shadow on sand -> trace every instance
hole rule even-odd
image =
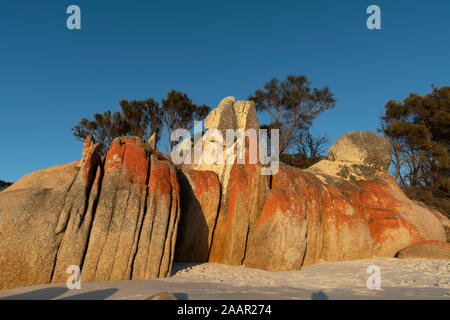
[[[174,296],[180,300],[188,300],[188,294],[184,293],[176,292],[178,293],[173,293]]]
[[[311,295],[311,299],[314,300],[329,300],[329,297],[322,291],[316,291],[318,292],[313,292]]]
[[[72,291],[62,287],[58,287],[54,288],[45,288],[36,290],[29,292],[8,296],[0,299],[1,300],[49,300],[54,299],[70,291],[74,293],[78,291],[76,290]],[[80,293],[58,299],[56,300],[103,300],[111,296],[116,293],[119,289],[113,288],[108,289],[98,290]]]
[[[68,290],[67,288],[57,287],[55,287],[50,288],[44,288],[29,292],[13,295],[2,298],[0,300],[48,300],[53,299],[63,294]]]
[[[109,289],[97,290],[78,294],[62,298],[59,300],[104,300],[116,293],[119,290],[116,288],[111,288]]]

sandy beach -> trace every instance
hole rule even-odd
[[[26,287],[0,291],[0,299],[46,299],[121,300],[140,300],[162,291],[170,292],[182,300],[212,299],[217,300],[276,299],[322,300],[331,299],[450,299],[450,260],[417,259],[405,260],[389,258],[373,258],[369,259],[340,262],[320,262],[314,265],[306,266],[299,271],[281,272],[271,272],[239,266],[230,266],[210,263],[196,264],[175,264],[171,277],[165,279],[97,282],[81,282],[81,290],[68,290],[64,283]],[[367,268],[372,265],[379,266],[381,273],[381,289],[368,289],[367,284],[368,277]]]

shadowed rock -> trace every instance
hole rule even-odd
[[[183,172],[179,171],[179,182],[182,190],[181,199],[181,208],[182,214],[180,220],[176,250],[175,260],[178,262],[202,262],[207,261],[209,253],[213,230],[215,226],[218,213],[220,198],[220,186],[219,181],[215,173],[211,171],[200,171],[187,169]]]

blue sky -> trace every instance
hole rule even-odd
[[[335,0],[300,1],[230,0],[132,0],[12,1],[0,0],[0,134],[2,138],[0,161],[0,179],[14,181],[28,172],[80,159],[82,145],[72,135],[71,128],[82,118],[109,109],[118,110],[119,99],[141,99],[152,97],[159,101],[171,88],[185,92],[197,103],[215,107],[222,98],[230,95],[243,100],[273,77],[282,78],[289,74],[306,75],[315,87],[328,85],[338,100],[336,108],[323,114],[314,123],[313,132],[326,133],[333,141],[346,132],[358,130],[376,131],[385,102],[391,99],[401,100],[411,92],[424,94],[430,91],[430,84],[449,85],[450,69],[450,0],[339,1]],[[72,4],[80,5],[82,30],[71,31],[66,28],[66,8]],[[366,29],[366,9],[371,3],[381,7],[382,30]]]

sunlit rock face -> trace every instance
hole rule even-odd
[[[235,164],[221,166],[195,165],[189,167],[190,172],[215,172],[220,186],[220,201],[202,212],[201,205],[185,218],[204,222],[204,235],[198,237],[198,246],[209,250],[207,258],[205,254],[181,261],[200,262],[208,261],[235,265],[242,265],[274,271],[297,270],[304,265],[312,264],[320,260],[337,261],[367,258],[375,256],[394,257],[398,251],[414,243],[426,240],[446,241],[443,223],[449,224],[448,219],[428,208],[407,198],[394,180],[387,172],[391,159],[390,144],[385,138],[371,132],[352,132],[339,138],[330,149],[328,158],[305,170],[301,170],[281,164],[277,173],[272,176],[260,175],[261,165]],[[208,128],[223,130],[229,126],[246,128],[250,122],[256,128],[258,123],[251,120],[256,112],[252,103],[236,102],[230,96],[224,99],[207,119]],[[191,190],[195,196],[205,183],[189,179]],[[192,223],[182,226],[184,234],[198,234]],[[243,120],[237,121],[236,110],[246,105]],[[206,193],[200,190],[197,202],[202,203]],[[217,193],[217,185],[209,191]],[[190,247],[194,247],[191,237]],[[217,215],[215,222],[211,217]]]
[[[450,260],[450,243],[435,241],[429,240],[431,241],[418,242],[411,245],[399,251],[396,256],[401,259],[413,259],[417,258],[422,259],[441,259]]]
[[[103,160],[100,156],[101,147],[89,138],[85,142],[82,160],[69,164],[35,172],[19,180],[14,186],[0,194],[0,232],[2,236],[0,243],[0,289],[68,280],[67,268],[72,265],[81,267],[81,281],[97,281],[157,278],[170,275],[174,253],[178,222],[180,214],[179,195],[180,191],[175,168],[170,162],[158,159],[150,152],[151,148],[135,137],[116,138]]]
[[[122,137],[115,139],[104,157],[100,155],[102,148],[89,137],[85,142],[81,160],[31,173],[0,193],[0,289],[67,281],[67,267],[75,265],[80,267],[82,281],[146,279],[170,276],[173,261],[188,262],[211,262],[252,267],[272,271],[296,270],[320,260],[337,261],[368,258],[373,256],[392,257],[445,257],[449,252],[443,225],[450,226],[450,221],[443,215],[407,198],[395,181],[387,172],[390,160],[390,145],[383,137],[367,132],[353,132],[343,136],[330,148],[329,157],[304,171],[282,164],[274,175],[261,174],[265,167],[260,163],[238,163],[236,156],[230,163],[220,164],[197,163],[177,166],[155,149],[154,141],[144,143],[136,137]],[[259,129],[254,103],[228,97],[205,119],[205,127],[222,131],[228,129]],[[206,147],[215,141],[201,138],[200,143]],[[245,157],[248,161],[249,146],[245,146]],[[218,150],[226,153],[229,146]]]

